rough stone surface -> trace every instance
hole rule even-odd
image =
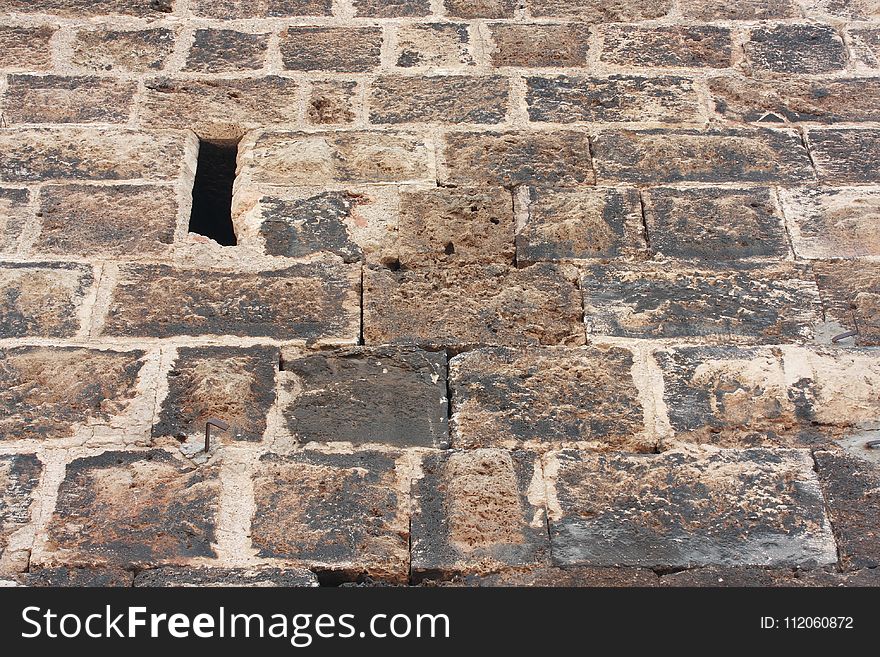
[[[403,68],[426,67],[436,67],[451,68],[475,65],[469,49],[470,39],[467,25],[459,23],[428,23],[430,24],[402,25],[398,28],[396,46],[396,65]]]
[[[220,271],[183,269],[164,265],[132,265],[121,268],[103,328],[104,335],[153,337],[218,334],[345,342],[356,339],[358,333],[359,269],[331,263],[296,264],[284,269],[247,274]]]
[[[103,351],[71,347],[25,347],[5,348],[0,356],[0,398],[3,410],[0,416],[0,436],[4,440],[37,439],[51,439],[72,436],[79,426],[107,423],[113,416],[125,410],[136,394],[135,386],[142,363],[143,351]]]
[[[691,80],[683,77],[669,76],[650,77],[615,75],[606,78],[557,76],[553,78],[531,77],[527,79],[527,100],[529,117],[532,122],[549,122],[568,123],[581,121],[622,122],[645,121],[674,124],[698,121],[701,112],[697,95]]]
[[[171,566],[141,571],[134,579],[133,586],[157,588],[166,587],[317,587],[318,581],[314,574],[307,570],[301,569],[269,568],[264,567],[246,568],[191,568]]]
[[[679,5],[681,13],[687,18],[700,21],[729,20],[766,20],[792,18],[800,18],[800,11],[796,0],[740,0],[733,2],[726,0],[690,0]]]
[[[802,145],[800,135],[793,131],[771,130],[717,130],[668,132],[659,130],[625,130],[600,133],[592,143],[597,176],[600,181],[653,182],[795,182],[814,179],[810,158]]]
[[[872,68],[876,68],[880,67],[880,28],[867,28],[863,29],[854,29],[849,31],[850,39],[857,56],[863,65]]]
[[[298,27],[290,26],[282,33],[281,46],[281,54],[284,67],[289,70],[312,71],[317,70],[352,73],[369,71],[378,66],[382,42],[382,33],[379,27],[342,28],[338,27]]]
[[[788,225],[795,251],[799,257],[816,259],[827,258],[854,258],[866,256],[880,256],[880,236],[877,231],[880,221],[880,190],[860,187],[826,189],[816,188],[780,189],[780,196],[785,213],[789,220]]]
[[[396,470],[395,455],[387,452],[365,451],[348,454],[301,451],[287,456],[268,454],[260,458],[260,468],[254,478],[256,506],[251,533],[254,546],[262,557],[282,559],[288,562],[304,565],[319,573],[326,572],[344,577],[364,573],[376,580],[397,583],[407,582],[409,566],[408,484]]]
[[[80,67],[96,71],[118,71],[147,72],[161,70],[165,65],[174,48],[176,35],[174,31],[164,28],[156,28],[141,30],[115,30],[102,28],[78,31],[74,38],[71,62]]]
[[[145,451],[108,451],[96,456],[77,458],[69,464],[59,490],[56,508],[49,525],[43,562],[48,565],[61,560],[84,565],[136,567],[148,564],[184,564],[196,557],[214,557],[215,521],[219,488],[218,468],[210,465],[194,466],[162,450]]]
[[[556,17],[575,18],[594,23],[619,22],[630,22],[655,19],[665,16],[672,8],[673,0],[530,0],[529,5],[532,15],[540,17]]]
[[[19,579],[24,586],[33,587],[71,587],[88,588],[111,587],[131,587],[134,580],[134,574],[121,568],[71,568],[63,566],[58,567],[36,568],[27,573],[22,574]]]
[[[160,254],[166,251],[173,240],[178,209],[172,188],[149,185],[139,186],[78,185],[56,185],[44,187],[40,196],[41,228],[35,247],[40,253],[85,255],[126,256],[132,254]]]
[[[450,372],[453,408],[452,446],[456,448],[493,447],[558,447],[566,444],[585,443],[594,448],[640,452],[654,450],[655,440],[645,435],[642,402],[632,374],[635,359],[629,350],[617,347],[590,347],[586,348],[531,348],[527,350],[504,348],[484,349],[468,352],[452,359]]]
[[[448,15],[464,18],[508,18],[513,17],[516,9],[519,5],[520,0],[444,0],[444,5]]]
[[[204,433],[206,420],[218,417],[231,426],[219,435],[219,440],[236,440],[259,441],[266,430],[268,413],[276,398],[275,386],[278,350],[272,347],[181,347],[168,375],[168,392],[163,401],[157,424],[152,427],[153,437],[168,436],[183,438]]]
[[[482,344],[553,345],[581,345],[585,340],[581,319],[581,305],[572,270],[551,265],[541,264],[519,271],[503,265],[475,265],[434,269],[393,271],[370,266],[364,272],[364,338],[367,344],[408,344],[462,346]]]
[[[200,29],[195,32],[194,39],[189,51],[186,64],[186,70],[209,73],[259,69],[263,67],[268,44],[268,34],[238,32],[233,30]]]
[[[54,28],[49,26],[33,27],[23,27],[1,26],[0,31],[0,67],[7,69],[42,70],[49,68],[51,64],[50,40],[55,32]]]
[[[836,320],[846,330],[854,330],[858,333],[856,340],[859,345],[880,345],[880,264],[874,262],[852,261],[835,261],[821,262],[817,261],[814,265],[817,281],[827,318]]]
[[[836,563],[837,557],[833,535],[809,452],[805,450],[774,450],[752,449],[693,453],[672,451],[657,455],[600,455],[566,450],[553,456],[546,469],[551,488],[550,531],[554,563],[564,566],[613,566],[688,567],[707,565],[817,566]]]
[[[827,183],[844,184],[850,183],[855,184],[880,181],[880,129],[813,129],[808,131],[807,138],[820,180]]]
[[[27,337],[62,338],[73,337],[81,327],[77,312],[94,280],[91,266],[63,263],[28,263],[10,264],[0,267],[0,337]]]
[[[819,294],[810,272],[798,265],[785,264],[714,269],[658,264],[595,266],[588,268],[581,282],[588,330],[591,334],[641,338],[714,337],[719,340],[775,343],[807,340],[813,336],[814,327],[821,322],[822,316]]]
[[[0,187],[0,254],[12,253],[16,250],[21,233],[30,216],[29,204],[31,196],[28,190],[22,189]]]
[[[846,47],[838,33],[831,26],[819,25],[780,24],[780,25],[757,28],[751,31],[749,40],[744,47],[749,64],[757,70],[768,70],[789,73],[800,73],[815,74],[844,69],[847,60]]]
[[[100,78],[48,76],[14,75],[8,77],[8,88],[5,95],[5,113],[7,121],[13,124],[26,123],[125,123],[128,119],[135,87],[133,83]]]
[[[509,83],[506,79],[498,76],[471,77],[467,76],[402,76],[381,76],[372,83],[369,101],[371,123],[382,124],[441,122],[489,124],[497,124],[505,118]]]
[[[653,188],[644,192],[645,216],[651,251],[673,258],[711,262],[751,259],[781,260],[790,253],[782,214],[778,208],[772,191],[766,188],[736,189],[700,188],[693,189]]]
[[[621,568],[617,567],[599,568],[584,567],[560,568],[551,566],[524,571],[510,570],[488,575],[476,575],[464,576],[450,582],[449,586],[514,587],[653,587],[658,585],[658,577],[652,570],[645,568]]]
[[[837,572],[834,567],[807,570],[793,569],[777,569],[754,567],[725,567],[711,566],[682,571],[663,576],[660,580],[660,586],[691,587],[875,587],[880,583],[880,572],[867,569],[846,573]]]
[[[430,0],[353,0],[356,15],[360,16],[385,18],[392,17],[410,17],[425,16],[431,13]]]
[[[602,29],[603,46],[601,60],[612,64],[641,67],[677,67],[698,68],[702,67],[723,68],[730,66],[732,49],[731,35],[729,28],[716,26],[660,27],[609,26]]]
[[[324,16],[330,16],[332,8],[332,0],[190,0],[190,7],[196,15],[224,19],[261,17]]]
[[[589,49],[589,27],[578,24],[540,24],[526,25],[506,23],[489,24],[494,49],[491,56],[493,66],[540,67],[553,67],[586,66]]]
[[[448,404],[446,388],[447,370],[445,354],[414,349],[379,348],[339,351],[305,355],[296,353],[285,356],[281,376],[281,388],[287,401],[281,408],[287,431],[299,442],[345,442],[356,445],[377,443],[399,447],[441,447],[448,442],[447,414]]]
[[[339,124],[345,124],[353,122],[355,118],[354,102],[357,91],[357,83],[353,81],[328,80],[316,82],[311,86],[307,109],[307,117],[310,123],[318,125]]]
[[[18,0],[0,0],[0,10],[8,12],[37,13],[55,14],[66,17],[86,17],[108,15],[119,15],[149,18],[158,18],[162,16],[162,12],[170,11],[171,4],[169,0],[39,0],[32,2],[23,3]]]
[[[0,573],[4,574],[14,569],[18,562],[17,555],[12,554],[13,549],[10,545],[10,537],[32,520],[33,494],[39,482],[43,467],[38,457],[34,454],[0,455]]]
[[[416,509],[412,522],[412,573],[417,580],[440,572],[462,574],[489,573],[505,567],[521,568],[549,561],[549,548],[539,459],[533,453],[492,449],[478,449],[427,455],[422,463],[422,477],[414,482],[413,493]]]

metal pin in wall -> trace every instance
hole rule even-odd
[[[217,418],[210,418],[206,420],[204,453],[208,453],[210,448],[210,443],[211,427],[214,426],[224,432],[229,429],[229,424],[222,420]]]

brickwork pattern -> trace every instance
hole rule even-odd
[[[880,434],[880,13],[870,0],[167,0],[0,0],[0,580],[36,586],[317,585],[347,583],[478,585],[879,585],[880,457],[863,445]],[[237,245],[225,247],[188,230],[200,140],[240,140],[232,206]],[[205,421],[214,416],[231,425],[203,452]]]

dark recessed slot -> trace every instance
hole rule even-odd
[[[197,169],[192,193],[193,201],[189,227],[189,231],[209,238],[224,246],[235,246],[237,242],[231,215],[233,185],[235,178],[238,141],[210,141],[200,140]]]

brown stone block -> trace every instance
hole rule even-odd
[[[277,17],[306,16],[329,16],[332,12],[332,0],[190,0],[190,8],[196,15],[222,19]]]
[[[27,556],[22,560],[18,554],[18,546],[10,545],[10,538],[33,519],[32,509],[35,501],[33,495],[42,475],[43,465],[35,454],[0,455],[0,574],[26,568],[27,564]]]
[[[51,67],[51,55],[50,40],[57,29],[49,26],[27,27],[1,26],[0,31],[0,68],[7,69],[18,69],[32,71],[43,70]]]
[[[287,70],[350,72],[365,72],[376,68],[379,64],[382,41],[382,32],[380,27],[312,27],[290,26],[282,33],[280,46],[283,65]]]
[[[734,3],[727,0],[689,0],[680,5],[680,10],[686,18],[698,21],[733,20],[766,20],[792,18],[797,18],[801,15],[796,0],[738,0]]]
[[[839,572],[832,566],[810,570],[751,567],[729,567],[709,566],[664,575],[659,581],[661,586],[688,587],[799,587],[877,587],[880,583],[880,574],[874,570],[867,569],[846,573]]]
[[[169,566],[139,572],[134,579],[133,586],[138,587],[160,588],[166,587],[318,587],[318,581],[313,573],[304,569],[294,569],[263,567],[244,568],[186,567]]]
[[[494,46],[491,54],[491,61],[494,66],[539,67],[553,67],[586,66],[589,48],[589,26],[577,24],[535,24],[527,25],[507,23],[497,23],[488,25]]]
[[[624,66],[647,67],[725,68],[731,65],[732,43],[730,29],[725,27],[704,26],[654,26],[647,28],[635,26],[608,26],[602,28],[603,48],[600,59],[605,62]]]
[[[425,16],[431,13],[430,0],[353,0],[356,16],[385,18],[406,17],[418,17]]]
[[[135,83],[104,78],[19,75],[13,75],[8,77],[8,86],[5,96],[5,118],[10,124],[25,123],[124,123],[128,120],[136,87]]]
[[[519,0],[443,0],[448,15],[461,18],[509,18],[514,16],[515,11],[519,4]]]
[[[355,108],[357,88],[357,82],[351,81],[330,80],[326,81],[313,82],[310,88],[307,109],[307,118],[310,123],[320,125],[345,124],[352,123],[355,118]]]
[[[493,574],[465,576],[452,581],[449,585],[454,586],[483,587],[602,587],[656,587],[659,581],[657,575],[649,568],[593,567],[560,568],[550,566],[525,571],[509,570]]]
[[[91,29],[78,31],[73,41],[71,62],[81,67],[99,71],[119,71],[148,72],[162,69],[174,48],[176,36],[172,30],[164,28],[155,28],[142,30]]]
[[[466,24],[454,23],[431,23],[427,24],[403,25],[398,27],[396,46],[396,65],[405,68],[429,66],[434,67],[451,68],[475,64],[469,52],[469,34]]]
[[[79,309],[94,280],[91,266],[66,263],[8,263],[0,268],[0,337],[73,337],[80,328]]]
[[[0,254],[13,253],[17,248],[19,238],[31,214],[29,206],[31,196],[29,191],[25,189],[8,188],[0,187]]]
[[[851,29],[848,33],[856,56],[862,65],[872,68],[876,68],[880,67],[880,28],[865,28],[863,29]]]
[[[134,574],[121,568],[116,567],[104,568],[85,568],[59,566],[44,568],[36,567],[20,576],[19,580],[24,586],[33,587],[66,587],[87,588],[110,587],[131,587],[134,580]]]
[[[749,63],[754,69],[776,71],[788,73],[801,73],[814,74],[843,69],[846,65],[847,59],[846,47],[841,37],[833,27],[825,25],[801,24],[780,24],[780,25],[756,28],[751,31],[749,41],[743,46]]]
[[[492,447],[550,447],[576,443],[589,443],[591,447],[639,452],[654,450],[657,440],[645,435],[644,414],[639,392],[633,377],[634,360],[631,352],[623,347],[604,347],[575,348],[532,348],[516,350],[508,348],[481,349],[456,356],[449,362],[453,408],[452,446],[456,448]]]
[[[827,183],[849,183],[856,184],[870,182],[880,182],[880,129],[810,129],[807,133],[807,139],[820,180]]]
[[[269,35],[240,32],[233,30],[200,29],[195,31],[194,40],[190,47],[186,62],[186,70],[207,73],[230,72],[261,69],[264,65],[268,46]]]
[[[880,345],[880,263],[855,261],[815,261],[813,265],[818,286],[827,318],[835,320],[846,329],[857,331],[856,342],[861,345]]]
[[[80,17],[88,17],[118,14],[123,15],[157,19],[162,18],[164,14],[169,13],[173,10],[174,0],[30,0],[26,3],[19,0],[0,0],[0,11],[5,12],[38,13],[56,14],[61,16]]]
[[[529,0],[529,7],[533,16],[542,17],[555,17],[576,18],[593,23],[622,22],[631,22],[655,19],[665,16],[671,9],[673,4],[672,0]]]
[[[379,76],[372,84],[368,101],[370,109],[368,118],[372,124],[421,123],[427,122],[496,124],[503,121],[507,111],[509,81],[501,76],[472,77],[468,76],[402,76]]]

